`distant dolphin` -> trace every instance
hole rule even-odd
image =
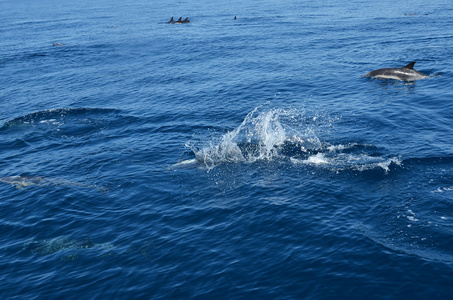
[[[170,19],[171,20],[165,23],[173,24],[177,24],[190,23],[190,21],[187,16],[186,20],[185,18],[183,21],[181,16],[176,22],[173,17]]]
[[[420,72],[416,71],[413,67],[416,62],[412,62],[407,65],[403,67],[399,68],[387,68],[375,70],[364,75],[364,77],[369,77],[385,79],[394,79],[404,81],[413,81],[421,79],[428,78],[428,76]]]

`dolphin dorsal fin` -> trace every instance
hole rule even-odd
[[[404,68],[413,69],[416,62],[414,61],[415,62],[411,62],[407,65],[402,68]]]

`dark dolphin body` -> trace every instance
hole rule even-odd
[[[364,77],[369,77],[385,79],[394,79],[404,81],[413,81],[426,78],[429,76],[417,71],[413,67],[416,62],[412,62],[407,65],[403,67],[399,68],[387,68],[375,70],[364,75]]]

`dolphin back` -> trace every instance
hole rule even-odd
[[[394,79],[404,81],[413,81],[429,77],[422,73],[417,71],[414,69],[415,61],[413,61],[403,67],[399,68],[387,68],[375,70],[368,73],[363,76],[365,77],[369,77],[383,79]]]

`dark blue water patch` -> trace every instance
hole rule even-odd
[[[421,298],[450,296],[452,196],[450,73],[451,7],[448,3],[356,1],[348,3],[269,3],[265,2],[191,3],[94,3],[57,4],[52,1],[20,3],[0,0],[4,13],[0,57],[1,98],[0,189],[0,234],[2,298],[127,298],[133,297],[150,298],[289,298]],[[370,80],[360,77],[373,69],[403,65],[415,59],[420,70],[433,76],[410,85],[399,82]],[[192,22],[185,27],[161,23],[173,16],[188,16]]]

